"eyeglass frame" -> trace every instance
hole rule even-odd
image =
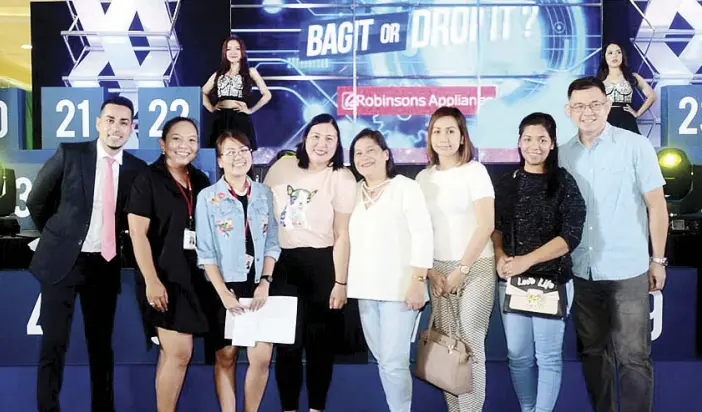
[[[221,153],[220,157],[224,158],[227,157],[235,158],[236,153],[242,157],[246,156],[247,153],[252,155],[253,151],[250,147],[245,146],[239,149],[231,150]]]
[[[580,103],[576,105],[571,105],[569,102],[568,107],[575,113],[583,113],[588,108],[594,113],[598,112],[604,108],[609,102],[607,98],[605,101],[594,101],[588,104]],[[598,104],[601,106],[596,109],[592,106]],[[577,107],[581,105],[583,107]]]

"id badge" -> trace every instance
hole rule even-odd
[[[245,271],[248,273],[253,263],[254,259],[253,257],[247,254],[246,253],[245,260]]]
[[[184,231],[183,246],[184,250],[195,250],[196,246],[196,232],[192,230],[186,229]]]

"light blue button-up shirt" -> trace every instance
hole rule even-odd
[[[197,198],[196,217],[196,246],[199,266],[210,264],[217,265],[225,282],[242,282],[247,280],[246,261],[246,252],[244,216],[242,203],[232,195],[225,180],[221,178],[218,182],[201,191]],[[278,240],[278,226],[274,214],[272,193],[268,186],[249,180],[251,187],[247,210],[247,218],[254,245],[255,273],[255,282],[259,283],[262,272],[264,257],[269,256],[278,260],[281,250]]]
[[[645,273],[649,267],[649,256],[648,241],[649,235],[647,209],[643,195],[665,184],[655,150],[647,138],[629,131],[606,124],[604,131],[594,142],[590,149],[584,146],[577,136],[559,147],[559,158],[561,166],[567,169],[575,179],[586,203],[587,213],[581,244],[572,252],[574,274],[580,278],[596,280],[619,280],[628,279]]]

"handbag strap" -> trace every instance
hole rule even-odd
[[[450,300],[451,299],[446,298],[445,302],[449,307],[451,314],[456,321],[458,329],[458,333],[460,333],[460,328],[461,322],[457,312]],[[429,321],[429,329],[430,334],[432,329],[438,329],[434,327],[435,314],[438,308],[437,308],[432,305],[432,309]],[[452,326],[453,322],[449,321],[447,327],[448,325],[448,336],[454,339],[458,340],[462,340],[457,335],[454,335]],[[437,298],[437,302],[441,301]]]

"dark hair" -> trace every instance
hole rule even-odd
[[[332,115],[324,113],[316,116],[308,123],[303,133],[303,141],[297,145],[296,154],[298,161],[298,166],[303,169],[308,169],[309,165],[309,156],[306,151],[306,140],[312,128],[319,124],[331,124],[337,132],[337,145],[336,150],[331,160],[329,165],[335,170],[343,168],[343,150],[341,140],[340,130],[336,121]]]
[[[609,67],[606,61],[606,52],[609,46],[613,45],[617,46],[620,50],[622,54],[622,59],[620,67],[624,77],[630,84],[632,88],[636,88],[638,83],[632,72],[628,66],[627,60],[627,56],[624,51],[620,44],[612,42],[608,42],[602,50],[598,69],[596,77],[603,81],[606,79],[609,73]]]
[[[603,81],[596,77],[592,76],[585,76],[587,77],[582,77],[575,80],[569,85],[567,97],[568,96],[569,99],[574,91],[591,89],[592,88],[598,88],[602,93],[606,95],[605,87]]]
[[[351,170],[358,180],[364,179],[363,177],[358,171],[354,162],[355,154],[354,152],[356,143],[363,138],[368,138],[374,141],[379,146],[382,151],[387,151],[389,155],[386,165],[386,173],[388,178],[394,178],[398,173],[396,169],[392,152],[389,148],[383,134],[379,131],[366,128],[354,137],[351,143],[349,151],[350,159],[350,166]]]
[[[427,152],[429,160],[428,166],[438,165],[439,161],[438,154],[432,149],[432,133],[435,122],[439,119],[445,117],[450,117],[454,118],[458,126],[461,137],[464,141],[460,145],[458,151],[460,159],[460,164],[464,164],[469,162],[474,158],[475,152],[475,148],[472,143],[468,131],[464,114],[457,107],[448,107],[444,106],[437,109],[432,115],[429,122],[427,137]]]
[[[182,122],[187,122],[192,124],[198,134],[199,134],[197,123],[192,119],[187,117],[177,116],[167,121],[163,127],[161,138],[165,143],[168,134],[175,124]]]
[[[247,136],[243,133],[237,130],[223,130],[220,134],[216,141],[215,145],[217,158],[222,156],[222,147],[226,140],[230,139],[236,141],[250,149],[251,149],[251,145],[250,141]]]
[[[558,157],[558,151],[556,127],[556,123],[552,116],[545,113],[536,112],[530,114],[523,118],[519,125],[519,138],[520,140],[525,128],[529,126],[542,126],[546,131],[554,147],[549,153],[545,161],[544,167],[544,171],[547,178],[547,197],[551,197],[556,193],[558,186],[558,170],[559,166]],[[520,148],[518,151],[520,159],[520,168],[523,169],[525,164],[525,159]]]
[[[241,55],[239,63],[239,74],[242,78],[243,88],[243,95],[245,98],[249,96],[253,82],[251,78],[246,49],[244,42],[237,35],[231,35],[230,37],[224,40],[221,50],[221,58],[220,67],[216,73],[214,81],[214,90],[216,90],[219,77],[225,75],[231,68],[232,63],[227,58],[227,46],[230,41],[237,41],[240,47]]]
[[[109,104],[111,104],[125,107],[130,110],[130,114],[131,120],[133,120],[134,114],[134,108],[133,104],[131,100],[125,97],[116,95],[109,97],[102,103],[100,111],[101,113],[105,107]]]

